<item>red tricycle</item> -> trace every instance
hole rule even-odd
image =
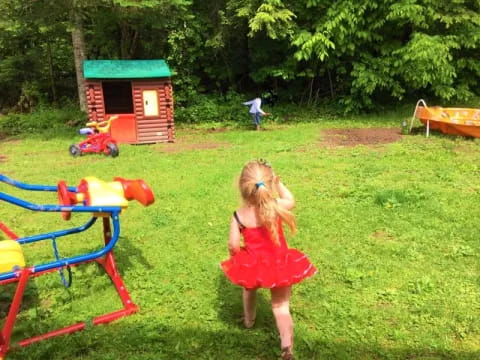
[[[69,149],[70,154],[75,157],[87,153],[102,153],[115,157],[119,155],[119,149],[116,140],[112,138],[109,132],[112,121],[118,118],[118,116],[112,116],[105,120],[94,122],[89,122],[86,124],[87,128],[83,128],[78,131],[82,135],[87,135],[86,139],[78,144],[72,144]]]

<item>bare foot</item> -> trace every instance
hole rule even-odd
[[[293,351],[291,346],[287,346],[289,347],[285,347],[282,349],[281,358],[283,360],[294,360],[294,356],[292,351]]]

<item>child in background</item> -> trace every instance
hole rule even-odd
[[[293,322],[289,307],[291,292],[291,286],[316,273],[316,269],[302,252],[288,247],[283,232],[282,224],[286,222],[292,234],[296,231],[295,217],[290,211],[296,205],[293,195],[274,173],[270,165],[262,160],[248,162],[243,168],[239,181],[239,188],[243,202],[243,206],[233,213],[230,224],[228,247],[231,257],[227,260],[222,262],[221,267],[227,277],[234,283],[243,287],[243,321],[246,328],[253,327],[256,316],[256,289],[261,288],[269,288],[271,293],[271,304],[281,342],[282,359],[293,360]],[[244,240],[244,247],[241,246],[241,235]]]
[[[243,105],[251,105],[249,111],[253,119],[256,130],[260,130],[260,125],[261,117],[263,116],[272,115],[269,113],[264,112],[261,108],[261,98],[256,98],[250,101],[244,102]]]

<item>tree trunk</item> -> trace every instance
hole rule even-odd
[[[52,55],[51,46],[49,41],[47,41],[47,52],[49,68],[50,88],[51,86],[53,104],[57,105],[57,99],[55,83],[53,67],[53,62]]]
[[[136,29],[126,22],[125,22],[120,25],[121,38],[120,43],[120,59],[132,59],[136,51],[137,42],[138,38],[138,33],[137,29]]]
[[[308,106],[310,106],[312,102],[313,88],[314,83],[315,79],[315,77],[313,77],[310,82],[309,96],[308,99]]]
[[[72,32],[72,38],[74,58],[77,81],[77,86],[80,109],[86,112],[87,110],[85,89],[84,86],[85,80],[83,74],[83,62],[85,59],[85,42],[84,38],[83,25],[81,15],[78,10],[74,9],[73,11],[74,23],[74,28]]]
[[[329,69],[327,69],[328,77],[329,81],[330,89],[331,98],[334,99],[335,95],[332,79],[331,74]]]

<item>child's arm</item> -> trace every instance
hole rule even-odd
[[[240,241],[241,235],[238,227],[238,223],[232,215],[230,226],[229,239],[228,244],[228,248],[230,255],[233,255],[240,251]]]
[[[257,105],[256,103],[257,109],[255,109],[263,115],[261,116],[266,116],[270,115],[270,113],[264,112],[261,108],[261,101],[258,101]]]
[[[293,195],[285,185],[281,182],[279,177],[276,177],[276,180],[277,190],[280,197],[277,201],[279,205],[288,210],[290,210],[294,208],[295,204],[295,200]]]

